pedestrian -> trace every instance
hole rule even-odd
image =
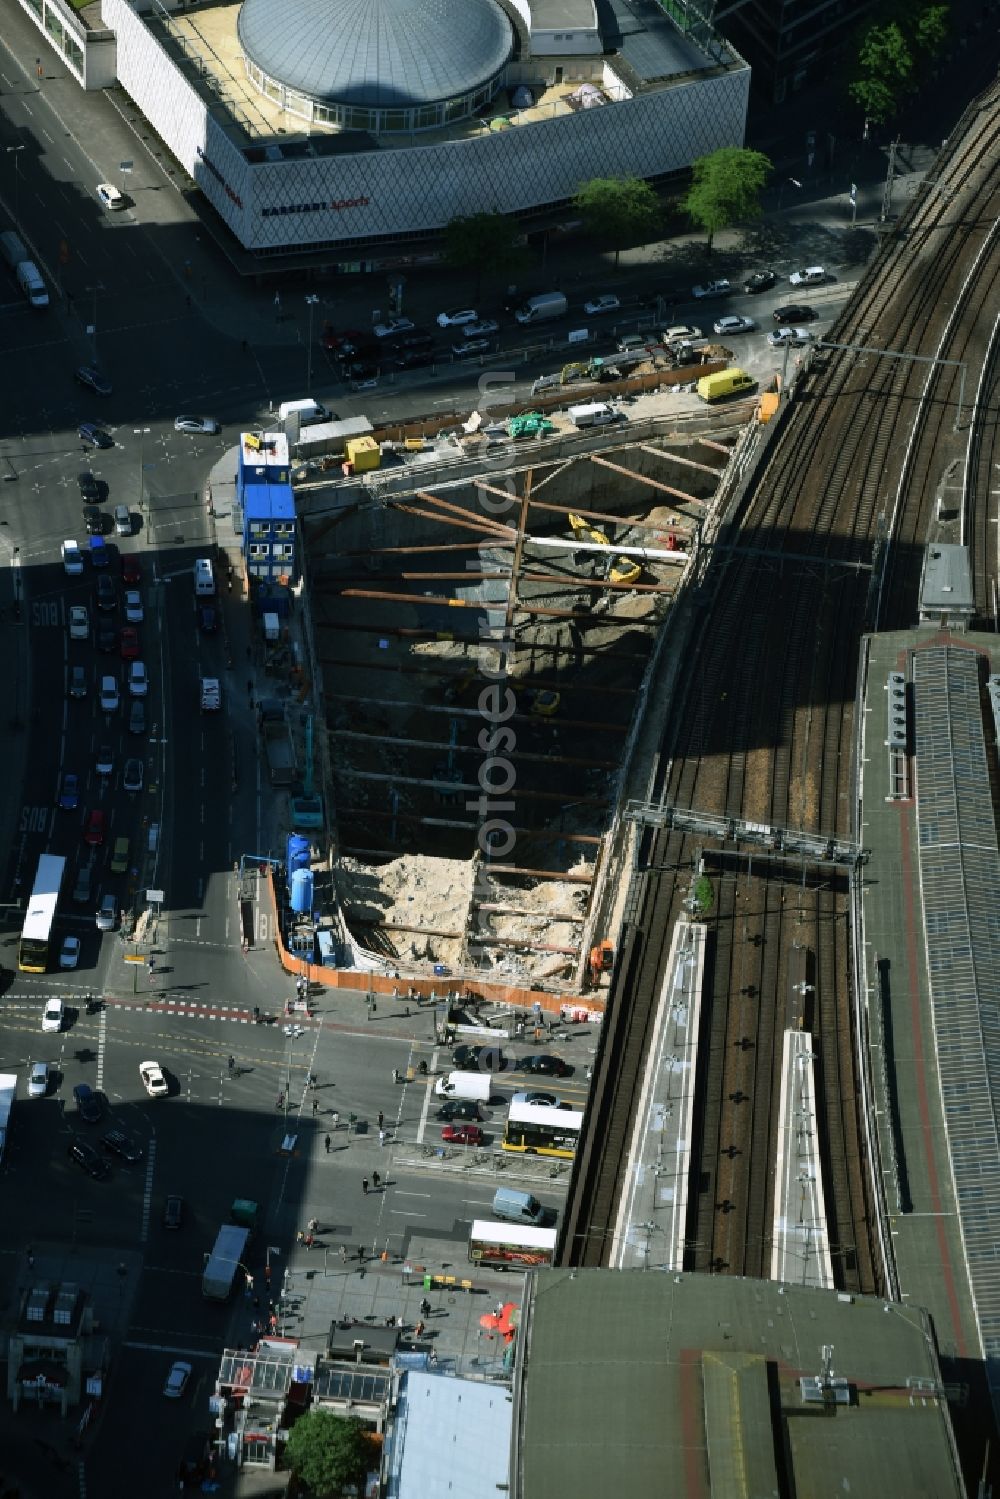
[[[422,1320],[417,1322],[414,1328],[414,1337],[420,1338],[425,1330],[425,1325]]]
[[[363,1194],[368,1196],[369,1186],[369,1181],[367,1177],[363,1178],[362,1186]]]
[[[319,1227],[318,1219],[314,1218],[310,1219],[308,1225],[308,1230],[312,1233],[317,1232]]]
[[[428,1362],[429,1366],[436,1367],[438,1360],[436,1349],[432,1348],[429,1355]]]
[[[384,1129],[379,1129],[379,1141],[380,1147],[384,1147],[385,1142],[386,1134]]]
[[[400,1080],[400,1074],[398,1068],[394,1067],[392,1073],[392,1079],[394,1084],[398,1084]]]
[[[421,1300],[419,1309],[422,1317],[428,1317],[431,1311],[431,1305],[428,1299],[426,1297]]]
[[[231,1075],[235,1070],[235,1056],[231,1055],[228,1058],[228,1070]]]
[[[314,1117],[317,1115],[319,1108],[319,1100],[314,1098],[312,1101],[312,1113]]]
[[[328,1155],[331,1150],[331,1136],[328,1132],[325,1136],[324,1145],[325,1143],[325,1151]]]
[[[340,1250],[340,1256],[343,1263],[347,1263],[348,1253],[347,1246],[342,1243]]]
[[[314,1235],[310,1232],[305,1235],[304,1243],[307,1250],[311,1250],[314,1242]]]
[[[384,1112],[381,1110],[379,1110],[377,1118],[378,1127],[381,1130],[384,1124]]]
[[[269,1285],[271,1276],[271,1268],[269,1264],[266,1263],[264,1272],[265,1280]]]
[[[296,1234],[296,1241],[297,1245],[301,1245],[304,1240],[304,1236],[303,1231],[299,1230]]]
[[[497,1318],[501,1317],[504,1309],[504,1302],[501,1300],[497,1302],[494,1313]]]
[[[331,1117],[333,1130],[339,1128],[339,1110],[333,1110]]]
[[[269,1320],[270,1329],[272,1333],[276,1332],[278,1319],[276,1314],[272,1313]]]
[[[375,1191],[379,1190],[381,1183],[381,1176],[377,1170],[373,1170],[372,1175],[372,1184]]]

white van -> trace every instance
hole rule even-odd
[[[42,276],[33,262],[26,260],[18,264],[15,274],[18,284],[31,306],[38,308],[47,308],[49,304],[49,295]]]
[[[204,558],[195,559],[193,568],[194,586],[195,595],[201,597],[213,597],[216,593],[214,575],[211,560]]]
[[[576,428],[585,428],[610,424],[626,420],[625,415],[607,402],[592,402],[573,406],[568,409],[568,417]]]
[[[332,413],[319,402],[312,398],[304,398],[296,400],[284,402],[279,406],[278,413],[279,421],[284,422],[291,416],[297,415],[301,426],[305,426],[328,421],[335,419]]]
[[[492,1081],[491,1076],[477,1072],[452,1071],[436,1081],[435,1093],[438,1097],[487,1103],[491,1097]]]
[[[543,1208],[534,1196],[528,1192],[506,1187],[502,1187],[496,1190],[492,1206],[494,1217],[511,1222],[539,1226],[547,1223],[552,1215]]]

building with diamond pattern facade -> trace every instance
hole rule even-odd
[[[745,62],[682,0],[673,0],[670,15],[654,0],[257,0],[169,8],[102,0],[102,20],[116,38],[116,77],[243,249],[263,258],[328,248],[342,252],[432,238],[456,216],[492,211],[525,218],[571,201],[581,182],[600,176],[631,175],[655,180],[683,170],[702,154],[743,142],[750,74]]]

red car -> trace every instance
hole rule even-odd
[[[83,841],[92,846],[98,846],[103,845],[105,839],[106,823],[106,814],[104,810],[94,809],[88,813],[83,830]]]
[[[141,580],[142,574],[139,556],[132,553],[121,553],[121,573],[123,581],[128,584],[138,584]]]
[[[120,632],[120,655],[123,660],[131,660],[138,659],[140,655],[140,644],[137,630],[130,626],[124,626]]]
[[[443,1127],[441,1133],[442,1140],[449,1143],[478,1146],[483,1144],[483,1131],[478,1125],[470,1124],[448,1124]]]

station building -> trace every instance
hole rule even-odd
[[[206,0],[100,0],[101,30],[92,29],[61,0],[19,0],[24,10],[83,87],[102,88],[117,80],[214,209],[240,249],[258,259],[335,248],[357,251],[436,236],[455,216],[487,212],[529,217],[568,203],[584,181],[605,175],[665,179],[715,149],[743,144],[750,74],[746,63],[687,0],[662,7],[653,0],[349,0]]]

